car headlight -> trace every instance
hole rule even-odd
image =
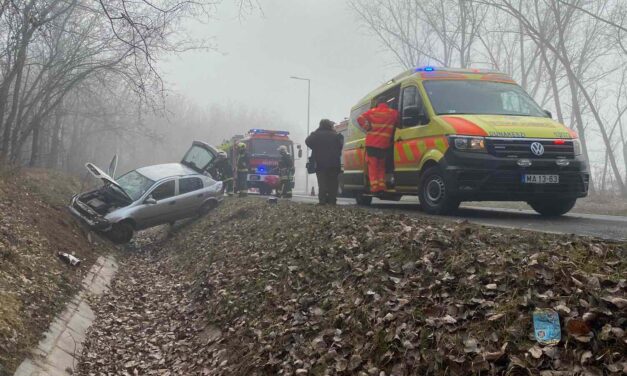
[[[454,136],[450,136],[450,144],[454,146],[458,150],[462,151],[481,152],[486,152],[485,142],[485,138],[481,137],[470,137]]]
[[[581,141],[578,139],[573,139],[573,145],[574,155],[577,156],[581,155],[582,153],[582,148]]]

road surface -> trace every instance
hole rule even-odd
[[[530,210],[524,210],[463,206],[459,210],[455,215],[447,216],[431,216],[421,211],[417,199],[412,198],[398,202],[383,201],[375,199],[368,210],[379,210],[383,212],[398,212],[411,215],[430,217],[435,219],[464,220],[478,224],[492,226],[523,229],[543,232],[573,234],[597,237],[605,239],[627,241],[627,217],[572,213],[556,218],[545,218]],[[317,203],[317,197],[295,195],[292,201],[308,203]],[[355,200],[340,198],[337,203],[341,205],[355,205]]]

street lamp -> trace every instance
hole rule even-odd
[[[293,76],[291,76],[290,79],[300,80],[303,81],[307,81],[308,94],[307,105],[307,136],[309,136],[310,122],[310,102],[311,90],[310,92],[311,84],[311,80],[308,78],[304,78]],[[305,189],[305,194],[308,194],[309,190],[308,189],[308,178],[309,174],[307,173],[306,172],[305,181],[306,186]],[[306,147],[306,158],[308,158],[309,154],[309,149],[307,145]]]

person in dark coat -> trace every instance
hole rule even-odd
[[[319,128],[306,138],[306,144],[312,151],[312,157],[315,163],[315,169],[318,182],[318,190],[319,204],[324,205],[326,204],[335,205],[336,203],[339,182],[338,178],[341,171],[341,156],[343,145],[342,136],[333,129],[334,123],[326,118],[320,121]]]

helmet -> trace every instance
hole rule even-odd
[[[218,159],[227,159],[227,153],[225,151],[221,150],[218,153]]]
[[[287,146],[283,145],[282,145],[278,147],[277,150],[280,154],[288,154],[288,150]]]
[[[238,149],[241,150],[245,150],[246,148],[246,144],[244,143],[238,143],[237,146]]]

